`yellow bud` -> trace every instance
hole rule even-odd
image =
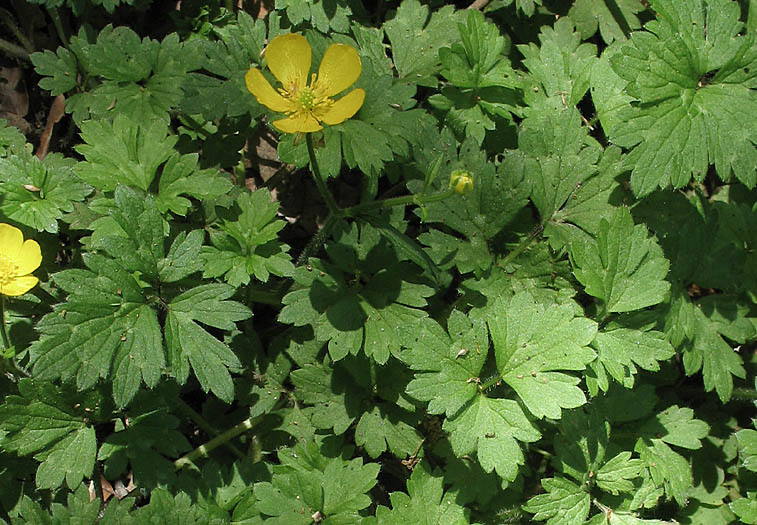
[[[453,170],[450,176],[450,188],[454,190],[458,194],[462,195],[471,192],[474,186],[473,176],[468,170]]]

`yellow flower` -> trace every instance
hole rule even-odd
[[[258,102],[274,111],[287,114],[287,118],[272,121],[276,128],[287,133],[307,133],[323,129],[321,123],[332,125],[338,124],[353,116],[363,104],[365,93],[364,89],[354,89],[336,101],[330,98],[351,86],[361,74],[361,60],[356,50],[347,44],[331,44],[324,54],[317,74],[313,73],[308,84],[308,76],[311,64],[311,48],[305,37],[298,34],[279,35],[268,44],[265,53],[269,69],[283,86],[276,91],[257,68],[251,68],[245,76],[247,88],[256,98]]]
[[[9,296],[16,296],[23,295],[38,283],[38,278],[30,274],[40,266],[42,258],[39,244],[31,239],[24,241],[22,232],[17,228],[4,223],[0,223],[0,293]]]

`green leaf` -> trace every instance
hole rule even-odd
[[[541,479],[541,484],[546,493],[535,496],[528,500],[522,509],[534,515],[533,519],[541,521],[546,520],[547,525],[582,525],[588,516],[590,508],[590,495],[578,485],[568,479],[558,477]]]
[[[100,255],[88,254],[83,257],[88,270],[65,270],[54,275],[52,280],[70,294],[66,302],[55,306],[53,312],[46,315],[35,325],[41,336],[29,349],[33,356],[35,377],[45,380],[60,378],[65,381],[75,378],[80,391],[91,388],[99,378],[114,378],[113,392],[115,402],[122,407],[129,403],[143,381],[150,387],[155,387],[165,364],[160,328],[155,311],[147,305],[142,291],[133,276],[116,262]]]
[[[475,140],[467,139],[460,148],[459,159],[449,167],[464,169],[474,174],[474,187],[471,193],[424,206],[419,212],[424,221],[455,230],[465,236],[465,241],[445,231],[434,229],[420,235],[419,240],[425,244],[438,264],[454,264],[463,273],[491,268],[496,253],[494,239],[517,215],[525,207],[531,188],[530,181],[524,175],[522,156],[509,154],[506,159],[496,170],[476,144]]]
[[[202,269],[202,263],[199,257],[205,234],[203,230],[193,230],[187,234],[186,232],[180,232],[174,240],[165,258],[158,262],[158,271],[161,282],[167,283],[179,281],[184,278]]]
[[[577,30],[581,35],[582,39],[586,40],[595,34],[598,28],[604,42],[609,44],[616,40],[626,40],[630,35],[630,31],[639,29],[641,24],[637,15],[645,10],[644,5],[636,0],[613,0],[609,2],[605,0],[577,0],[571,8],[568,15],[575,24]]]
[[[499,30],[494,24],[488,22],[478,10],[469,10],[467,17],[467,24],[458,23],[458,28],[462,42],[453,44],[451,48],[440,48],[439,57],[443,65],[442,74],[448,81],[460,88],[479,88],[495,86],[513,86],[513,80],[507,80],[515,74],[503,53],[505,46],[505,39],[500,35]]]
[[[271,482],[255,483],[254,492],[258,500],[258,507],[262,514],[278,518],[280,523],[310,523],[313,516],[317,514],[335,523],[353,523],[361,518],[358,512],[371,505],[371,498],[366,494],[376,483],[376,477],[379,471],[379,464],[375,463],[363,464],[361,457],[348,461],[339,457],[329,458],[323,456],[317,443],[311,442],[304,446],[299,445],[293,449],[281,449],[278,454],[282,465],[275,469]]]
[[[85,143],[76,146],[76,150],[84,156],[87,162],[80,162],[75,169],[77,175],[90,184],[103,191],[113,191],[118,183],[130,185],[145,191],[149,189],[161,165],[174,155],[175,137],[167,136],[167,126],[159,121],[140,121],[151,123],[145,125],[124,115],[118,115],[112,123],[106,120],[94,120],[81,123],[81,136]]]
[[[354,1],[345,1],[337,3],[333,3],[326,0],[317,0],[313,1],[303,0],[276,0],[275,6],[276,10],[286,10],[288,20],[296,26],[304,23],[308,23],[325,35],[330,29],[336,32],[345,33],[349,32],[350,26],[349,22],[357,13],[363,10],[362,4]]]
[[[618,208],[608,221],[603,219],[600,224],[600,231],[595,241],[571,244],[571,258],[576,278],[585,286],[587,293],[602,300],[607,312],[627,312],[644,308],[662,302],[671,285],[665,280],[670,263],[663,255],[662,250],[655,240],[648,237],[647,228],[643,225],[634,225],[630,212],[625,208]]]
[[[376,458],[388,449],[397,457],[403,458],[414,454],[418,449],[422,441],[422,437],[414,427],[418,423],[406,413],[392,404],[387,403],[384,407],[374,406],[372,410],[363,413],[355,429],[355,443],[364,448],[370,457]]]
[[[411,476],[407,483],[407,493],[401,492],[391,492],[390,497],[392,508],[378,506],[375,520],[369,520],[368,523],[382,525],[401,525],[409,522],[433,525],[465,525],[469,523],[467,510],[456,503],[453,494],[443,492],[443,477],[439,470],[432,470],[427,461],[423,461],[414,468]]]
[[[624,125],[624,117],[623,112],[634,98],[628,94],[624,90],[628,82],[619,76],[612,67],[611,62],[616,54],[621,53],[622,41],[617,41],[604,49],[598,61],[593,64],[590,81],[591,85],[590,91],[592,100],[596,110],[596,114],[606,135],[613,136],[617,127]]]
[[[621,152],[619,148],[611,146],[604,150],[597,166],[598,173],[582,180],[562,207],[554,213],[551,220],[545,225],[544,236],[548,238],[553,248],[561,247],[598,234],[602,219],[609,220],[621,202],[630,195],[617,180],[622,170]]]
[[[82,66],[90,77],[101,77],[106,79],[91,91],[76,94],[68,99],[68,110],[73,111],[75,120],[80,123],[87,118],[99,119],[116,114],[128,115],[140,122],[156,121],[167,124],[169,120],[169,110],[178,104],[182,97],[181,82],[193,60],[191,46],[184,48],[176,32],[167,36],[161,42],[147,38],[142,39],[131,29],[125,26],[115,27],[108,25],[100,33],[95,44],[85,44],[76,52]]]
[[[597,486],[603,490],[613,494],[633,492],[636,488],[632,480],[639,477],[642,467],[640,459],[631,459],[631,452],[625,451],[619,453],[615,456],[603,464],[596,474]]]
[[[198,524],[208,517],[203,516],[198,507],[193,505],[192,500],[188,494],[182,492],[174,496],[165,489],[157,488],[151,492],[149,504],[136,510],[135,513],[137,519],[137,523],[144,524],[159,522],[168,525]]]
[[[220,231],[210,233],[213,247],[203,247],[201,257],[204,268],[203,277],[222,277],[233,286],[248,284],[252,275],[262,282],[267,282],[271,273],[278,276],[291,276],[295,268],[287,252],[290,247],[278,241],[278,232],[285,226],[286,222],[276,219],[279,204],[272,201],[270,191],[264,189],[249,193],[243,193],[235,200],[240,212],[236,216],[227,218],[220,224]]]
[[[174,154],[170,156],[162,168],[157,193],[158,193],[157,204],[160,211],[164,213],[169,210],[178,215],[185,216],[193,204],[183,195],[187,195],[200,200],[211,200],[227,193],[232,187],[231,181],[213,169],[199,170],[198,165],[198,154],[178,155]]]
[[[383,28],[392,46],[394,64],[401,78],[426,86],[436,87],[435,75],[441,68],[438,54],[440,48],[447,47],[458,40],[457,21],[463,16],[455,12],[454,6],[446,6],[433,12],[429,18],[429,8],[423,5],[417,0],[407,0],[399,6],[393,19],[385,23]]]
[[[41,489],[57,489],[65,480],[68,487],[73,489],[86,477],[90,477],[93,469],[96,450],[95,430],[88,423],[86,415],[78,400],[71,391],[56,387],[50,383],[24,378],[18,382],[19,396],[7,395],[0,409],[0,416],[5,434],[2,443],[4,449],[23,455],[35,454],[34,458],[42,462],[37,471],[37,486]]]
[[[650,3],[659,16],[645,26],[645,31],[635,32],[626,46],[610,60],[616,73],[629,82],[625,91],[639,102],[626,106],[622,116],[623,123],[613,128],[611,138],[614,143],[631,150],[625,166],[632,168],[631,185],[636,196],[645,196],[658,187],[684,187],[692,178],[702,181],[713,163],[721,180],[728,181],[732,175],[749,187],[753,187],[757,178],[754,167],[757,163],[757,127],[754,121],[742,118],[743,114],[757,111],[757,100],[753,88],[757,55],[752,34],[739,36],[742,26],[739,4],[728,0],[657,0]]]
[[[344,433],[354,420],[363,402],[367,400],[366,393],[356,386],[346,375],[344,370],[340,368],[334,370],[321,364],[309,364],[291,373],[291,379],[296,388],[297,395],[303,401],[314,406],[306,411],[315,427],[330,429],[337,435]],[[336,384],[341,384],[341,388],[336,388]]]
[[[283,298],[284,307],[279,316],[279,321],[299,326],[312,325],[317,341],[329,341],[329,351],[333,360],[340,360],[348,354],[357,354],[361,349],[378,363],[386,363],[390,355],[399,351],[401,334],[417,319],[427,315],[421,308],[426,305],[426,298],[433,293],[433,289],[417,281],[421,281],[413,264],[399,260],[393,247],[386,243],[375,229],[366,224],[361,227],[358,240],[358,229],[353,223],[348,230],[337,233],[336,241],[327,245],[326,249],[334,264],[312,259],[309,265],[295,269],[294,278],[301,288],[291,292]]]
[[[208,284],[195,287],[174,298],[169,304],[165,327],[165,336],[170,364],[179,383],[186,382],[190,365],[204,391],[210,390],[222,400],[231,403],[234,398],[234,388],[228,368],[241,366],[240,361],[227,345],[202,328],[196,321],[221,329],[229,330],[235,328],[235,322],[249,318],[253,314],[248,308],[238,302],[226,300],[236,291],[233,287],[221,284]]]
[[[18,156],[14,155],[6,159],[0,158],[0,211],[8,218],[41,231],[58,233],[58,220],[62,218],[64,213],[73,211],[73,203],[82,201],[92,192],[92,188],[77,177],[72,168],[74,163],[58,154],[47,155],[43,161],[27,152],[21,152]]]
[[[596,337],[597,327],[595,322],[583,317],[576,316],[576,307],[570,304],[544,304],[537,302],[529,292],[523,290],[511,298],[501,299],[495,305],[488,323],[494,347],[497,367],[504,381],[514,389],[530,412],[537,418],[548,417],[554,419],[560,418],[562,408],[575,408],[587,402],[582,390],[577,386],[580,379],[557,370],[582,370],[597,356],[588,345]]]
[[[718,330],[718,326],[708,318],[703,311],[689,303],[688,308],[690,314],[693,319],[694,337],[683,353],[685,371],[687,375],[692,375],[702,369],[705,391],[716,391],[721,401],[725,402],[729,400],[733,391],[733,376],[744,379],[746,373],[741,358],[723,338]]]

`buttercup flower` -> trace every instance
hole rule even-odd
[[[354,89],[336,101],[331,98],[351,86],[361,74],[361,60],[356,50],[347,44],[333,44],[328,47],[323,57],[317,74],[313,73],[308,84],[311,61],[311,48],[304,36],[297,34],[286,34],[274,38],[267,46],[265,53],[269,69],[283,86],[276,91],[257,68],[251,68],[245,76],[247,88],[256,98],[258,102],[274,111],[287,114],[287,118],[272,121],[275,128],[287,133],[307,133],[323,129],[321,123],[332,125],[338,124],[353,116],[364,103],[365,91],[361,89]]]
[[[24,241],[22,232],[17,228],[4,223],[0,223],[0,293],[9,296],[21,296],[39,283],[37,277],[29,274],[40,266],[42,258],[39,244],[31,239]]]

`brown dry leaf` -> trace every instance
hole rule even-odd
[[[36,155],[40,160],[44,158],[48,152],[49,144],[51,138],[54,125],[61,120],[65,111],[65,99],[63,95],[59,93],[54,100],[49,112],[45,128],[40,138],[40,144],[38,149]]]
[[[116,494],[111,483],[107,480],[101,475],[100,478],[100,483],[102,490],[103,498],[103,502],[106,502],[111,496],[115,496]],[[90,491],[90,502],[93,498],[92,495],[92,491]]]
[[[10,125],[17,127],[22,133],[27,134],[32,130],[31,125],[24,118],[28,112],[29,108],[29,98],[27,93],[21,82],[23,73],[20,68],[12,67],[6,68],[0,66],[0,118],[6,119]]]

